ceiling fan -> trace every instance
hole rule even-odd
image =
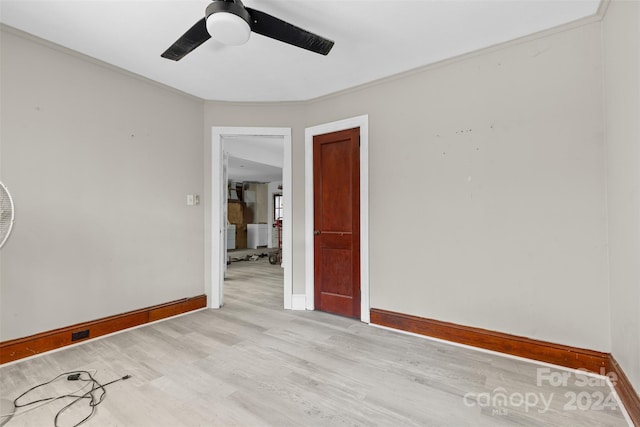
[[[215,0],[206,7],[205,16],[194,25],[160,56],[171,60],[178,61],[210,38],[229,45],[238,45],[248,42],[251,31],[319,54],[327,55],[333,46],[334,42],[260,11],[244,6],[241,0]]]

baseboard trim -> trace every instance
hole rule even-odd
[[[628,414],[635,426],[640,427],[640,396],[633,386],[613,355],[609,355],[609,365],[607,369],[607,373],[615,373],[614,386],[619,397],[626,409]]]
[[[305,310],[306,308],[306,294],[293,294],[292,297],[292,310]]]
[[[458,343],[509,354],[576,369],[580,368],[599,373],[601,368],[607,368],[609,354],[590,350],[572,347],[473,327],[466,326],[377,309],[371,309],[371,323],[420,334]]]
[[[575,369],[584,369],[598,374],[609,373],[615,373],[617,380],[613,383],[616,391],[634,424],[640,427],[640,398],[620,366],[611,354],[532,339],[514,335],[404,314],[380,309],[372,308],[370,312],[371,323],[382,326],[462,344],[502,353]]]
[[[186,298],[128,312],[91,321],[40,333],[31,336],[0,342],[0,364],[11,362],[38,354],[81,342],[90,339],[180,314],[206,307],[206,294],[190,298]],[[81,338],[72,339],[73,334]]]

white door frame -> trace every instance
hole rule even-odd
[[[356,117],[319,125],[305,129],[305,262],[306,282],[305,289],[307,310],[314,310],[314,238],[313,234],[314,226],[313,158],[313,136],[359,127],[360,131],[360,253],[361,322],[370,323],[369,263],[369,189],[368,166],[368,114]]]
[[[226,220],[223,216],[223,188],[227,189],[227,184],[222,182],[223,166],[223,138],[231,136],[283,136],[284,153],[283,174],[283,201],[284,207],[282,233],[282,265],[284,273],[284,309],[291,309],[292,302],[292,239],[291,224],[292,215],[291,192],[292,185],[291,166],[291,128],[253,127],[212,127],[212,144],[211,205],[211,295],[210,308],[220,308],[224,303],[224,273],[226,265],[224,254],[226,250],[226,241],[223,237],[226,226]]]

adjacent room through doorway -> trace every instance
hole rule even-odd
[[[291,177],[290,167],[291,151],[290,128],[213,128],[212,143],[212,189],[212,262],[211,307],[218,308],[224,305],[224,285],[231,266],[235,269],[242,268],[244,263],[254,263],[253,267],[267,263],[267,269],[275,266],[281,270],[281,308],[291,308],[291,289],[290,246],[291,232],[289,227],[291,215],[290,199]],[[252,274],[259,276],[261,269],[251,268]]]
[[[282,310],[283,292],[283,275],[281,246],[283,206],[283,188],[284,138],[280,136],[267,136],[239,135],[223,137],[223,151],[227,160],[226,245],[226,258],[225,289],[229,290],[236,286],[241,289],[233,289],[234,297],[241,296],[255,303]]]

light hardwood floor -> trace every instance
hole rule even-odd
[[[231,264],[226,285],[226,304],[223,309],[199,311],[107,337],[0,368],[0,397],[4,411],[8,402],[33,385],[49,380],[62,372],[96,369],[96,378],[103,383],[130,373],[132,378],[108,386],[106,398],[86,426],[422,426],[627,426],[621,410],[597,403],[612,391],[595,378],[584,378],[567,371],[487,353],[378,328],[354,320],[318,312],[282,311],[282,270],[265,259]],[[60,401],[8,419],[7,426],[52,426]],[[59,426],[69,426],[86,415],[86,409],[65,414]],[[55,384],[57,388],[71,387],[66,379]],[[566,385],[552,386],[565,373]],[[500,395],[507,397],[506,404],[501,405]]]

